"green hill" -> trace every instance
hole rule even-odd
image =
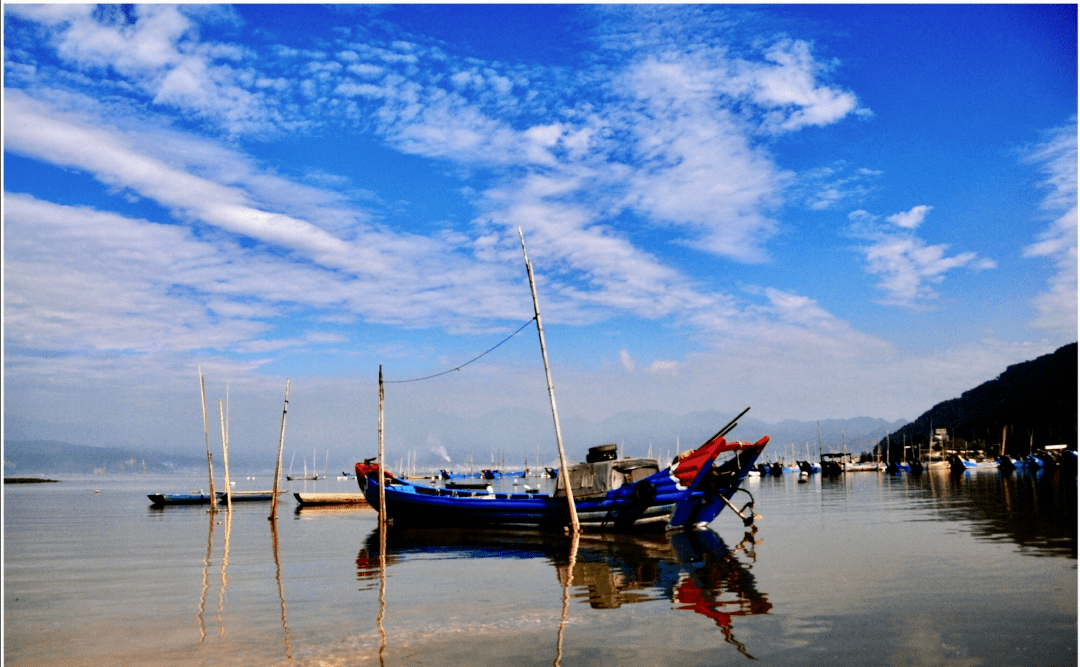
[[[949,440],[948,449],[985,450],[996,455],[1000,450],[1004,428],[1007,454],[1026,455],[1030,448],[1038,449],[1053,444],[1065,444],[1075,450],[1077,446],[1077,429],[1078,373],[1077,342],[1035,359],[1010,366],[998,377],[963,393],[960,397],[939,403],[914,421],[890,434],[891,455],[894,459],[902,454],[903,443],[912,444],[925,450],[933,429],[947,429]],[[877,448],[884,458],[885,441],[881,440]]]

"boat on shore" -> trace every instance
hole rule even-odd
[[[568,475],[557,474],[555,492],[495,493],[486,490],[448,489],[417,485],[381,471],[372,460],[355,464],[359,486],[370,504],[379,510],[380,484],[385,497],[387,518],[397,527],[522,528],[559,532],[571,524],[566,489],[568,479],[580,525],[586,530],[605,532],[642,532],[687,529],[707,525],[728,505],[749,525],[753,522],[752,499],[739,510],[730,500],[739,488],[769,441],[768,435],[753,443],[726,441],[723,430],[697,448],[681,454],[663,470],[654,458],[617,458],[603,446],[592,448],[586,462],[569,467]],[[716,463],[719,456],[727,456],[723,462]]]

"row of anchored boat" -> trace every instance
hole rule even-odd
[[[807,476],[820,473],[826,476],[835,476],[845,473],[857,472],[918,473],[930,468],[947,467],[954,473],[981,469],[999,469],[1005,472],[1020,470],[1038,471],[1059,469],[1076,474],[1077,466],[1077,452],[1064,445],[1052,445],[1022,457],[1003,455],[996,458],[989,458],[975,452],[952,452],[943,460],[939,459],[927,462],[918,459],[888,462],[855,462],[846,454],[823,454],[820,462],[797,460],[793,466],[779,461],[757,464],[748,475],[753,477],[776,476],[792,473]]]

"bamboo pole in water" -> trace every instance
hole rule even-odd
[[[231,515],[232,506],[231,487],[228,458],[228,441],[226,421],[223,403],[219,398],[219,412],[221,419],[222,431],[223,461],[226,489],[227,508]]]
[[[287,378],[287,383],[285,397],[279,443],[272,499],[271,500],[271,512],[269,520],[274,520],[276,516],[277,503],[282,471],[282,463],[283,443],[284,439],[291,381]]]
[[[202,403],[202,410],[204,422],[204,431],[207,453],[209,477],[210,499],[211,512],[216,512],[217,508],[212,461],[212,454],[209,442],[208,425],[208,417],[207,413],[205,385],[204,379],[200,365],[199,370],[199,374]]]
[[[532,265],[528,258],[525,242],[521,228],[519,227],[519,233],[533,300],[536,323],[545,370],[555,429],[561,469],[560,475],[562,476],[566,491],[572,532],[576,534],[580,532],[580,526],[570,482],[568,468],[565,455],[553,386],[546,349]]]
[[[384,464],[384,387],[382,366],[380,363],[379,368],[379,406],[378,429],[378,455],[379,477],[379,514],[380,532],[384,529],[387,521],[385,499],[385,491],[384,487],[386,478]]]

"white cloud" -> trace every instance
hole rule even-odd
[[[766,109],[765,127],[773,131],[793,131],[809,125],[821,126],[836,122],[858,108],[857,97],[850,92],[822,85],[817,76],[825,71],[825,66],[812,57],[809,43],[799,40],[784,40],[771,47],[763,54],[767,63],[738,62],[739,79],[748,87],[752,99]]]
[[[633,147],[641,164],[631,169],[626,203],[663,225],[675,224],[691,232],[686,242],[713,253],[747,261],[761,261],[764,257],[763,244],[775,231],[776,223],[767,213],[779,203],[779,192],[787,177],[760,148],[755,147],[745,129],[716,99],[716,72],[701,68],[706,64],[692,61],[649,59],[625,73],[624,84],[641,109],[623,120],[633,139]]]
[[[324,52],[270,47],[265,55],[202,39],[190,8],[139,6],[128,21],[111,22],[78,6],[9,6],[12,11],[55,28],[56,46],[84,86],[108,87],[116,95],[85,105],[36,84],[27,93],[5,90],[8,150],[57,166],[86,172],[124,199],[150,199],[175,215],[174,225],[8,194],[5,210],[7,372],[22,387],[68,382],[188,383],[200,349],[267,357],[242,362],[219,359],[220,371],[257,383],[253,373],[279,350],[350,343],[340,334],[308,330],[291,315],[303,310],[317,323],[381,322],[403,327],[440,327],[451,332],[488,331],[509,320],[530,316],[515,228],[524,227],[538,274],[547,323],[588,323],[626,314],[683,325],[706,351],[652,361],[630,389],[624,375],[638,367],[627,349],[620,352],[619,378],[585,377],[578,402],[603,414],[653,405],[678,405],[680,410],[714,409],[718,404],[752,402],[766,414],[802,417],[835,415],[837,404],[880,414],[908,413],[934,399],[907,386],[937,372],[941,399],[973,385],[1033,350],[959,350],[952,358],[912,360],[826,311],[812,296],[766,287],[751,294],[757,305],[699,284],[637,243],[621,224],[624,216],[665,239],[740,262],[763,261],[791,175],[779,167],[767,147],[777,134],[837,122],[859,111],[855,95],[825,81],[828,70],[802,41],[749,45],[738,59],[726,52],[717,33],[659,44],[634,31],[622,45],[634,57],[618,67],[603,59],[572,73],[459,59],[430,46],[404,42],[326,43]],[[473,221],[427,236],[377,226],[343,194],[342,178],[323,174],[318,187],[284,178],[233,147],[151,125],[134,110],[150,103],[178,110],[177,119],[213,119],[226,134],[258,137],[281,128],[326,126],[383,141],[389,149],[426,157],[459,176],[477,210]],[[929,299],[949,270],[993,265],[970,252],[955,256],[913,235],[930,207],[915,207],[887,226],[870,212],[857,212],[869,268],[892,301],[908,305]],[[864,172],[845,176],[839,171],[803,200],[813,209],[828,209],[862,194]],[[1056,258],[1075,225],[1075,184],[1072,216],[1028,252]],[[492,396],[491,385],[466,379],[463,391],[479,405],[513,405],[515,397]],[[326,404],[357,393],[353,381],[312,379]],[[493,365],[490,378],[518,388],[518,369]],[[654,20],[642,33],[673,23],[658,11],[642,10]],[[34,67],[11,62],[22,82]],[[866,386],[882,386],[881,395],[865,396]],[[98,350],[133,352],[105,357]]]
[[[797,181],[789,190],[792,201],[801,201],[808,209],[817,211],[834,209],[849,201],[858,200],[867,196],[873,189],[872,181],[881,175],[881,172],[860,168],[852,168],[842,160],[833,164],[808,170],[799,174]]]
[[[1038,165],[1046,176],[1043,185],[1047,191],[1042,207],[1052,218],[1049,224],[1038,236],[1038,241],[1024,248],[1024,257],[1050,258],[1056,269],[1049,282],[1048,290],[1035,298],[1038,315],[1032,322],[1033,326],[1060,336],[1065,340],[1076,340],[1078,298],[1077,277],[1078,273],[1077,254],[1077,126],[1073,123],[1053,131],[1049,140],[1031,152],[1029,160]]]
[[[870,242],[858,249],[864,254],[866,272],[880,278],[877,286],[885,292],[885,297],[880,300],[883,304],[910,307],[922,306],[939,296],[931,286],[942,283],[949,271],[959,268],[981,271],[996,268],[996,262],[987,258],[980,258],[974,251],[947,256],[948,244],[930,245],[908,230],[920,226],[931,206],[919,205],[908,211],[890,215],[886,219],[892,226],[881,225],[878,221],[878,217],[864,210],[853,211],[848,217],[852,224],[848,230],[853,236]],[[900,227],[902,232],[893,228]]]
[[[353,249],[343,242],[310,223],[273,211],[262,210],[252,202],[248,193],[196,175],[145,152],[138,137],[125,136],[116,129],[98,126],[85,119],[58,114],[44,104],[15,90],[6,94],[5,137],[6,149],[62,166],[83,169],[105,184],[130,190],[155,201],[182,217],[190,217],[226,230],[307,254],[318,261],[340,268],[350,266]]]
[[[133,5],[130,10],[115,6],[70,5],[58,6],[30,6],[9,7],[8,12],[52,28],[51,39],[58,55],[81,70],[112,70],[150,98],[154,104],[173,106],[216,121],[233,133],[261,132],[274,122],[260,93],[248,90],[247,73],[239,64],[249,56],[240,48],[229,44],[200,42],[199,25],[189,14],[199,14],[202,19],[221,20],[227,12],[165,5]]]
[[[927,205],[918,205],[907,211],[894,214],[887,217],[888,221],[904,229],[915,229],[921,224],[932,207]]]

